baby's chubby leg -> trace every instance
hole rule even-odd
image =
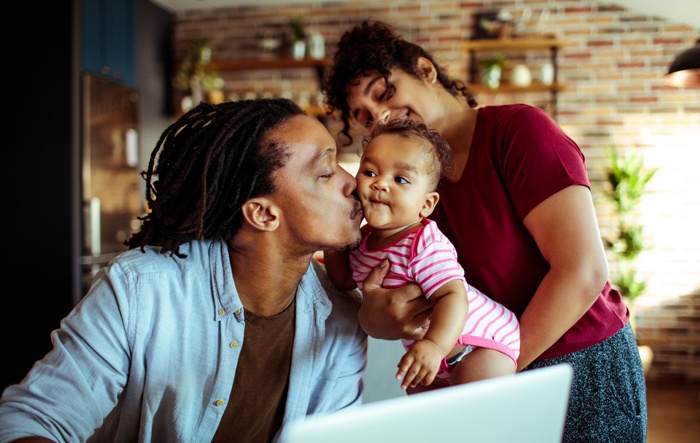
[[[467,354],[463,356],[461,360],[452,366],[450,377],[450,385],[462,384],[492,378],[509,375],[514,375],[516,371],[516,366],[512,359],[506,355],[498,351],[490,349],[477,347]]]

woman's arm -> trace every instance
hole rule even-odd
[[[595,301],[608,278],[607,261],[598,226],[590,191],[586,186],[572,185],[546,199],[533,209],[524,219],[524,224],[534,238],[542,254],[550,265],[550,270],[542,281],[520,319],[521,335],[521,352],[518,359],[518,369],[522,370],[553,344],[574,324],[579,320]]]
[[[432,311],[432,304],[423,294],[419,284],[410,283],[398,288],[388,289],[382,287],[383,281],[389,271],[388,260],[384,261],[370,272],[363,283],[363,302],[357,315],[361,326],[370,336],[379,339],[395,340],[400,338],[415,340],[421,339],[426,331],[422,328],[429,324]]]

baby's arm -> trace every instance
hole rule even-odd
[[[426,386],[432,383],[438,371],[441,361],[454,347],[464,327],[468,312],[468,300],[464,282],[458,278],[443,284],[430,298],[434,308],[429,328],[422,340],[416,342],[402,358],[398,365],[397,379],[402,380],[400,388],[405,389],[409,386],[414,387],[420,383]]]
[[[349,263],[349,252],[345,251],[324,251],[324,264],[329,278],[336,288],[345,291],[354,289],[358,286],[352,277],[352,272]]]

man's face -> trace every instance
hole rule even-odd
[[[277,192],[270,197],[281,210],[281,228],[285,229],[289,235],[290,247],[298,242],[299,252],[303,253],[321,250],[341,250],[356,247],[361,238],[360,225],[363,217],[360,203],[353,195],[356,185],[355,179],[336,162],[336,142],[325,127],[315,118],[305,115],[294,117],[282,124],[276,131],[275,138],[283,141],[282,146],[286,146],[289,156],[284,167],[275,172],[274,177]]]

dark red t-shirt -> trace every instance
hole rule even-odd
[[[570,185],[589,185],[584,156],[578,147],[544,111],[528,105],[486,106],[479,109],[474,137],[465,171],[457,183],[442,181],[439,186],[440,201],[431,217],[455,245],[468,282],[507,307],[520,317],[550,267],[522,222],[531,210],[547,198]],[[607,283],[596,302],[573,327],[538,359],[545,359],[563,355],[583,349],[609,338],[627,323],[629,314],[618,292]]]

